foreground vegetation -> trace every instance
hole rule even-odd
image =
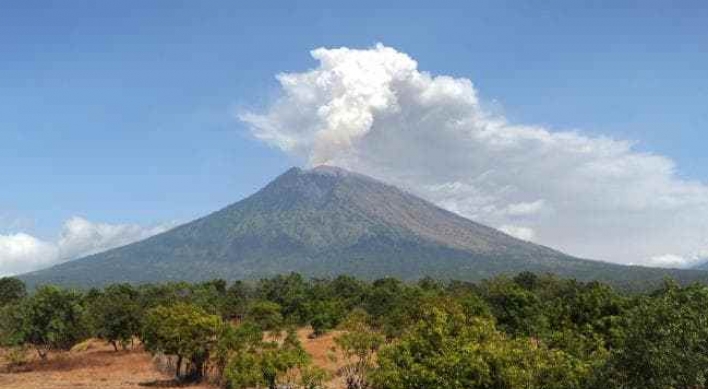
[[[118,350],[141,341],[147,351],[171,359],[175,375],[182,381],[212,380],[215,384],[234,389],[256,387],[323,388],[331,382],[327,372],[313,365],[293,329],[310,324],[316,337],[337,328],[336,348],[330,357],[339,359],[342,386],[349,388],[403,389],[414,388],[565,388],[665,388],[690,389],[705,388],[708,369],[708,287],[701,285],[681,287],[670,281],[654,292],[638,295],[621,294],[603,283],[583,283],[527,273],[511,278],[501,277],[475,284],[460,282],[440,283],[427,278],[412,285],[388,278],[369,283],[343,276],[330,280],[306,280],[294,273],[252,283],[236,282],[230,285],[220,280],[196,284],[180,283],[134,286],[122,284],[82,292],[45,286],[28,295],[21,281],[11,278],[0,279],[0,342],[13,350],[33,349],[41,359],[52,350],[65,350],[93,336],[104,340]]]

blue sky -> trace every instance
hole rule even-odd
[[[280,91],[274,75],[280,72],[301,72],[317,66],[308,51],[320,47],[370,48],[378,41],[416,58],[420,70],[470,79],[490,110],[501,112],[512,123],[538,124],[553,130],[578,129],[590,136],[603,135],[637,142],[636,149],[661,154],[676,161],[680,178],[708,182],[708,22],[708,4],[704,1],[569,2],[551,1],[540,3],[493,1],[318,2],[142,1],[112,2],[76,1],[5,1],[0,12],[0,178],[0,235],[21,232],[52,240],[66,220],[76,215],[100,222],[150,224],[190,220],[248,195],[291,165],[304,162],[254,138],[234,114],[240,110],[264,110]]]

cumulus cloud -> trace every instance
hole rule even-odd
[[[239,115],[255,137],[311,165],[331,164],[365,173],[403,187],[457,213],[578,256],[624,263],[657,264],[652,260],[670,252],[677,256],[688,257],[708,248],[708,185],[680,178],[673,161],[664,156],[636,151],[632,142],[604,137],[591,137],[579,131],[556,131],[540,126],[512,123],[500,114],[486,111],[471,80],[421,72],[416,61],[406,54],[380,44],[370,49],[320,48],[310,52],[319,65],[310,71],[278,74],[281,95],[262,112],[245,112]]]
[[[647,264],[651,266],[673,268],[690,268],[705,263],[708,259],[708,250],[702,250],[691,255],[687,255],[666,254],[660,255],[650,258]]]
[[[11,275],[47,266],[53,263],[58,257],[58,251],[56,246],[48,242],[43,241],[27,234],[21,233],[8,235],[0,235],[0,276]]]
[[[666,255],[661,255],[650,258],[647,264],[651,266],[670,268],[680,268],[689,267],[694,262],[689,259],[685,257],[677,255],[671,254],[664,254]]]
[[[0,235],[0,276],[19,274],[43,268],[69,260],[93,254],[141,240],[169,229],[172,225],[159,225],[150,227],[128,224],[115,224],[95,223],[80,217],[73,217],[65,222],[56,241],[45,241],[24,233]]]
[[[508,225],[504,225],[497,228],[501,231],[507,234],[522,240],[531,241],[535,238],[535,233],[533,229],[525,227],[520,226]]]

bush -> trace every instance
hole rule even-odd
[[[8,363],[8,367],[11,369],[15,368],[20,367],[28,363],[29,359],[27,347],[23,346],[15,346],[8,349],[4,355],[4,357]]]

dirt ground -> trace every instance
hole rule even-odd
[[[43,362],[33,356],[30,362],[17,371],[7,372],[7,363],[0,351],[0,389],[64,389],[75,388],[118,389],[156,387],[165,388],[179,387],[172,380],[172,375],[158,371],[150,355],[139,348],[135,350],[115,352],[111,346],[98,341],[89,341],[82,350],[51,354],[48,360]],[[301,329],[298,333],[304,348],[312,355],[313,363],[329,371],[333,377],[332,383],[336,388],[340,380],[334,376],[341,361],[332,363],[331,358],[334,334],[328,334],[315,339],[309,339],[310,329]],[[193,389],[215,389],[211,386],[203,384],[188,386]]]
[[[33,356],[31,361],[26,365],[8,374],[6,368],[6,363],[0,358],[0,388],[25,389],[52,389],[85,388],[118,389],[154,387],[171,387],[171,376],[160,372],[156,368],[149,354],[141,350],[115,352],[112,347],[98,341],[90,341],[85,350],[50,354],[48,361],[41,361]],[[196,389],[209,388],[206,386],[192,386]]]

